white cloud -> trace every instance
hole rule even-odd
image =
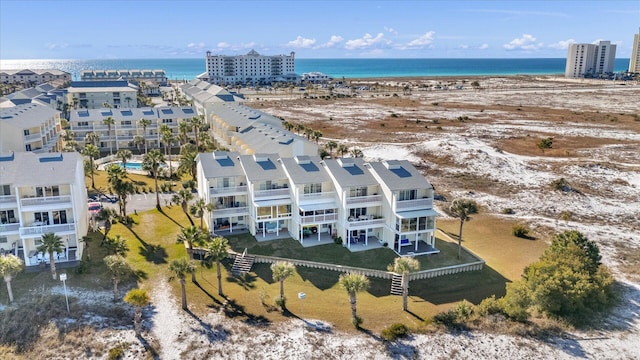
[[[257,44],[254,42],[251,42],[247,43],[235,44],[231,45],[231,50],[236,51],[249,49],[253,49]]]
[[[570,39],[566,40],[562,40],[555,43],[549,44],[548,47],[556,49],[568,49],[568,46],[573,43],[575,43],[577,42],[573,39]]]
[[[329,48],[333,47],[338,44],[344,41],[344,39],[342,36],[336,35],[332,35],[329,41],[325,43],[318,46],[318,48]]]
[[[295,48],[311,48],[316,42],[316,40],[314,39],[303,38],[302,36],[296,36],[298,37],[294,40],[287,42],[287,46]]]
[[[192,42],[188,44],[187,43],[187,48],[192,49],[202,49],[206,46],[204,42],[202,42],[196,43]]]
[[[68,47],[69,45],[66,43],[47,43],[45,46],[47,49],[52,50],[64,49]]]
[[[488,49],[489,47],[490,46],[486,43],[484,43],[477,48],[483,50],[485,49]]]
[[[369,48],[377,44],[387,44],[390,42],[385,39],[383,33],[378,33],[374,38],[371,34],[367,33],[363,37],[358,39],[348,40],[345,44],[345,48],[349,50],[358,49],[362,49]]]
[[[220,42],[217,44],[217,48],[221,49],[225,49],[231,47],[231,45],[225,42]]]
[[[397,30],[394,29],[390,27],[386,27],[385,25],[384,30],[392,34],[397,35],[398,35],[398,34]]]
[[[414,49],[418,49],[423,48],[432,44],[434,38],[435,32],[433,31],[429,31],[415,39],[411,41],[406,44],[397,45],[396,48],[401,50]]]
[[[503,47],[508,50],[537,50],[542,44],[535,44],[536,38],[529,34],[523,34],[522,37],[514,39],[510,42],[508,44],[504,44]]]

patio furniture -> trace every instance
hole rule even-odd
[[[265,224],[266,230],[266,232],[269,233],[276,233],[277,229],[277,223],[273,222],[269,222]]]
[[[311,228],[303,228],[303,237],[310,236],[314,233],[313,232]]]

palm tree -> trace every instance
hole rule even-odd
[[[169,270],[173,275],[168,279],[171,281],[177,277],[180,282],[181,286],[182,302],[182,309],[187,311],[186,284],[186,273],[192,273],[195,271],[195,267],[193,263],[187,258],[180,258],[172,261],[169,265]]]
[[[42,236],[42,245],[38,246],[37,251],[50,254],[49,255],[51,272],[53,280],[56,280],[57,275],[54,256],[54,252],[61,252],[64,247],[61,237],[56,235],[53,233],[47,233]]]
[[[407,302],[408,296],[408,290],[409,286],[408,275],[409,273],[418,271],[420,269],[420,265],[419,261],[414,258],[410,257],[399,257],[395,259],[394,264],[388,266],[388,270],[402,275],[403,302],[403,310],[407,311],[408,306]]]
[[[0,274],[3,276],[6,283],[9,297],[9,303],[14,301],[11,284],[12,278],[22,270],[24,265],[23,261],[16,256],[11,254],[6,256],[0,256]]]
[[[108,182],[112,189],[118,196],[118,200],[119,204],[120,212],[122,219],[126,219],[126,212],[127,196],[134,191],[133,185],[131,181],[127,181],[127,174],[125,170],[116,164],[113,164],[107,168],[107,178]]]
[[[185,146],[181,151],[181,155],[180,162],[178,168],[178,172],[182,174],[190,174],[193,180],[195,181],[197,177],[197,163],[196,159],[197,153],[196,151],[192,151],[189,146]]]
[[[122,163],[122,168],[126,170],[127,159],[128,160],[132,158],[132,153],[130,150],[126,149],[121,149],[117,151],[116,156],[116,157],[120,159]]]
[[[97,147],[100,139],[98,134],[94,132],[90,132],[85,135],[85,144],[91,144]]]
[[[108,129],[109,145],[110,155],[113,155],[112,150],[112,146],[111,129],[112,125],[116,124],[115,123],[115,121],[111,116],[107,116],[109,117],[104,118],[102,122],[105,125],[107,125]]]
[[[298,123],[294,125],[295,131],[300,134],[301,133],[305,130],[305,126],[303,124],[299,123]]]
[[[139,153],[141,151],[140,148],[141,145],[146,144],[145,138],[144,137],[139,135],[135,135],[132,141]]]
[[[191,122],[187,120],[182,120],[178,125],[178,137],[181,147],[189,142],[189,131],[190,133],[192,129],[191,126]]]
[[[200,116],[192,117],[190,121],[190,126],[191,128],[194,132],[194,137],[195,141],[196,151],[197,153],[199,151],[198,132],[200,129],[206,125],[204,121],[204,115],[198,115]]]
[[[272,275],[273,281],[280,281],[280,300],[284,306],[285,302],[284,289],[284,281],[289,277],[293,275],[295,271],[295,266],[289,262],[281,261],[275,263],[271,265]]]
[[[458,255],[457,253],[458,260],[461,256],[461,246],[463,226],[465,221],[471,220],[470,215],[478,213],[478,205],[472,200],[459,198],[461,199],[455,199],[450,206],[450,211],[452,215],[460,220],[460,225],[458,241]]]
[[[165,149],[165,156],[169,156],[168,163],[169,161],[169,178],[172,179],[172,165],[170,156],[171,150],[171,144],[176,140],[172,133],[170,128],[166,125],[161,125],[160,127],[161,139]]]
[[[159,199],[158,184],[158,176],[159,170],[161,165],[165,164],[164,155],[157,149],[152,149],[151,151],[145,154],[142,164],[142,169],[152,172],[154,179],[155,190],[156,196],[156,207],[159,211],[161,208]]]
[[[364,275],[352,273],[347,273],[339,276],[339,282],[340,286],[344,288],[349,295],[352,315],[352,319],[354,326],[359,327],[362,320],[357,316],[356,305],[356,294],[363,291],[367,290],[369,286],[369,282],[368,278]]]
[[[129,250],[129,248],[126,242],[126,239],[122,238],[119,234],[114,237],[107,237],[100,245],[105,248],[110,255],[118,255],[124,257]]]
[[[114,288],[113,287],[114,297],[114,302],[118,302],[118,282],[132,270],[126,260],[123,256],[119,255],[108,255],[103,260],[107,268],[111,274]]]
[[[188,202],[192,200],[194,196],[192,192],[188,189],[183,188],[173,195],[172,200],[175,204],[180,204],[191,225],[191,226],[195,226],[194,222],[189,215],[188,208]]]
[[[134,318],[134,330],[137,336],[140,332],[142,315],[142,307],[146,306],[150,303],[150,298],[146,290],[134,288],[127,293],[124,298],[124,301],[130,304],[135,307]]]
[[[310,140],[311,137],[314,131],[314,130],[310,128],[306,128],[305,127],[304,132],[306,136],[307,140]]]
[[[199,229],[194,226],[190,226],[181,229],[181,233],[177,237],[176,242],[180,244],[184,244],[186,242],[190,259],[193,259],[193,251],[194,245],[199,246],[203,244],[205,240],[206,235]],[[195,275],[195,271],[192,275],[192,281],[196,283]]]
[[[107,238],[108,234],[111,230],[112,224],[117,215],[117,213],[114,209],[105,207],[100,210],[96,216],[95,219],[99,221],[104,221],[104,228],[105,226],[103,241]],[[88,246],[87,249],[88,251]]]
[[[205,264],[211,264],[214,262],[216,263],[218,284],[218,293],[220,296],[224,296],[223,292],[222,283],[222,276],[221,272],[222,266],[221,261],[226,258],[229,254],[229,249],[228,240],[223,237],[217,236],[206,243],[205,248],[205,255],[204,260]]]
[[[339,144],[337,148],[337,152],[341,154],[341,157],[344,157],[346,153],[348,153],[349,150],[347,146],[343,144]]]
[[[334,141],[328,141],[325,146],[329,149],[330,155],[332,158],[333,156],[333,150],[339,145]]]
[[[323,136],[322,132],[321,132],[317,130],[313,130],[311,135],[316,143],[317,145],[319,138],[321,138]]]
[[[363,151],[357,148],[353,148],[350,152],[351,157],[358,158],[364,157],[363,156]]]
[[[195,217],[200,219],[200,229],[204,231],[203,224],[203,219],[206,212],[211,212],[214,208],[213,204],[207,202],[202,198],[198,198],[190,208],[190,214]]]
[[[82,155],[87,156],[89,159],[90,167],[91,183],[91,187],[95,189],[95,184],[94,179],[95,169],[94,160],[98,158],[100,155],[99,149],[94,145],[92,144],[87,144],[83,149],[82,151]]]
[[[143,130],[144,147],[145,151],[145,156],[147,152],[147,142],[146,138],[147,134],[146,135],[146,130],[149,125],[151,125],[151,120],[145,119],[143,118],[138,121],[138,126],[142,126]]]

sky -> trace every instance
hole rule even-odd
[[[603,39],[617,44],[616,58],[628,58],[631,52],[633,36],[640,28],[640,0],[582,1],[577,0],[501,1],[347,1],[239,1],[201,0],[197,1],[157,0],[104,1],[94,0],[56,1],[0,0],[0,59],[121,59],[144,58],[202,58],[208,50],[214,54],[233,55],[244,54],[253,49],[264,55],[288,54],[294,50],[298,58],[561,58],[567,56],[567,45],[573,42],[589,44]]]

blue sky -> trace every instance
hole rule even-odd
[[[199,58],[209,49],[215,54],[243,54],[252,49],[268,55],[296,52],[298,58],[507,58],[566,57],[567,44],[572,42],[589,43],[599,40],[609,40],[618,44],[616,57],[625,58],[630,56],[633,37],[640,25],[640,0],[602,1],[358,1],[150,1],[99,1],[95,0],[57,1],[0,0],[0,59],[15,59]]]

